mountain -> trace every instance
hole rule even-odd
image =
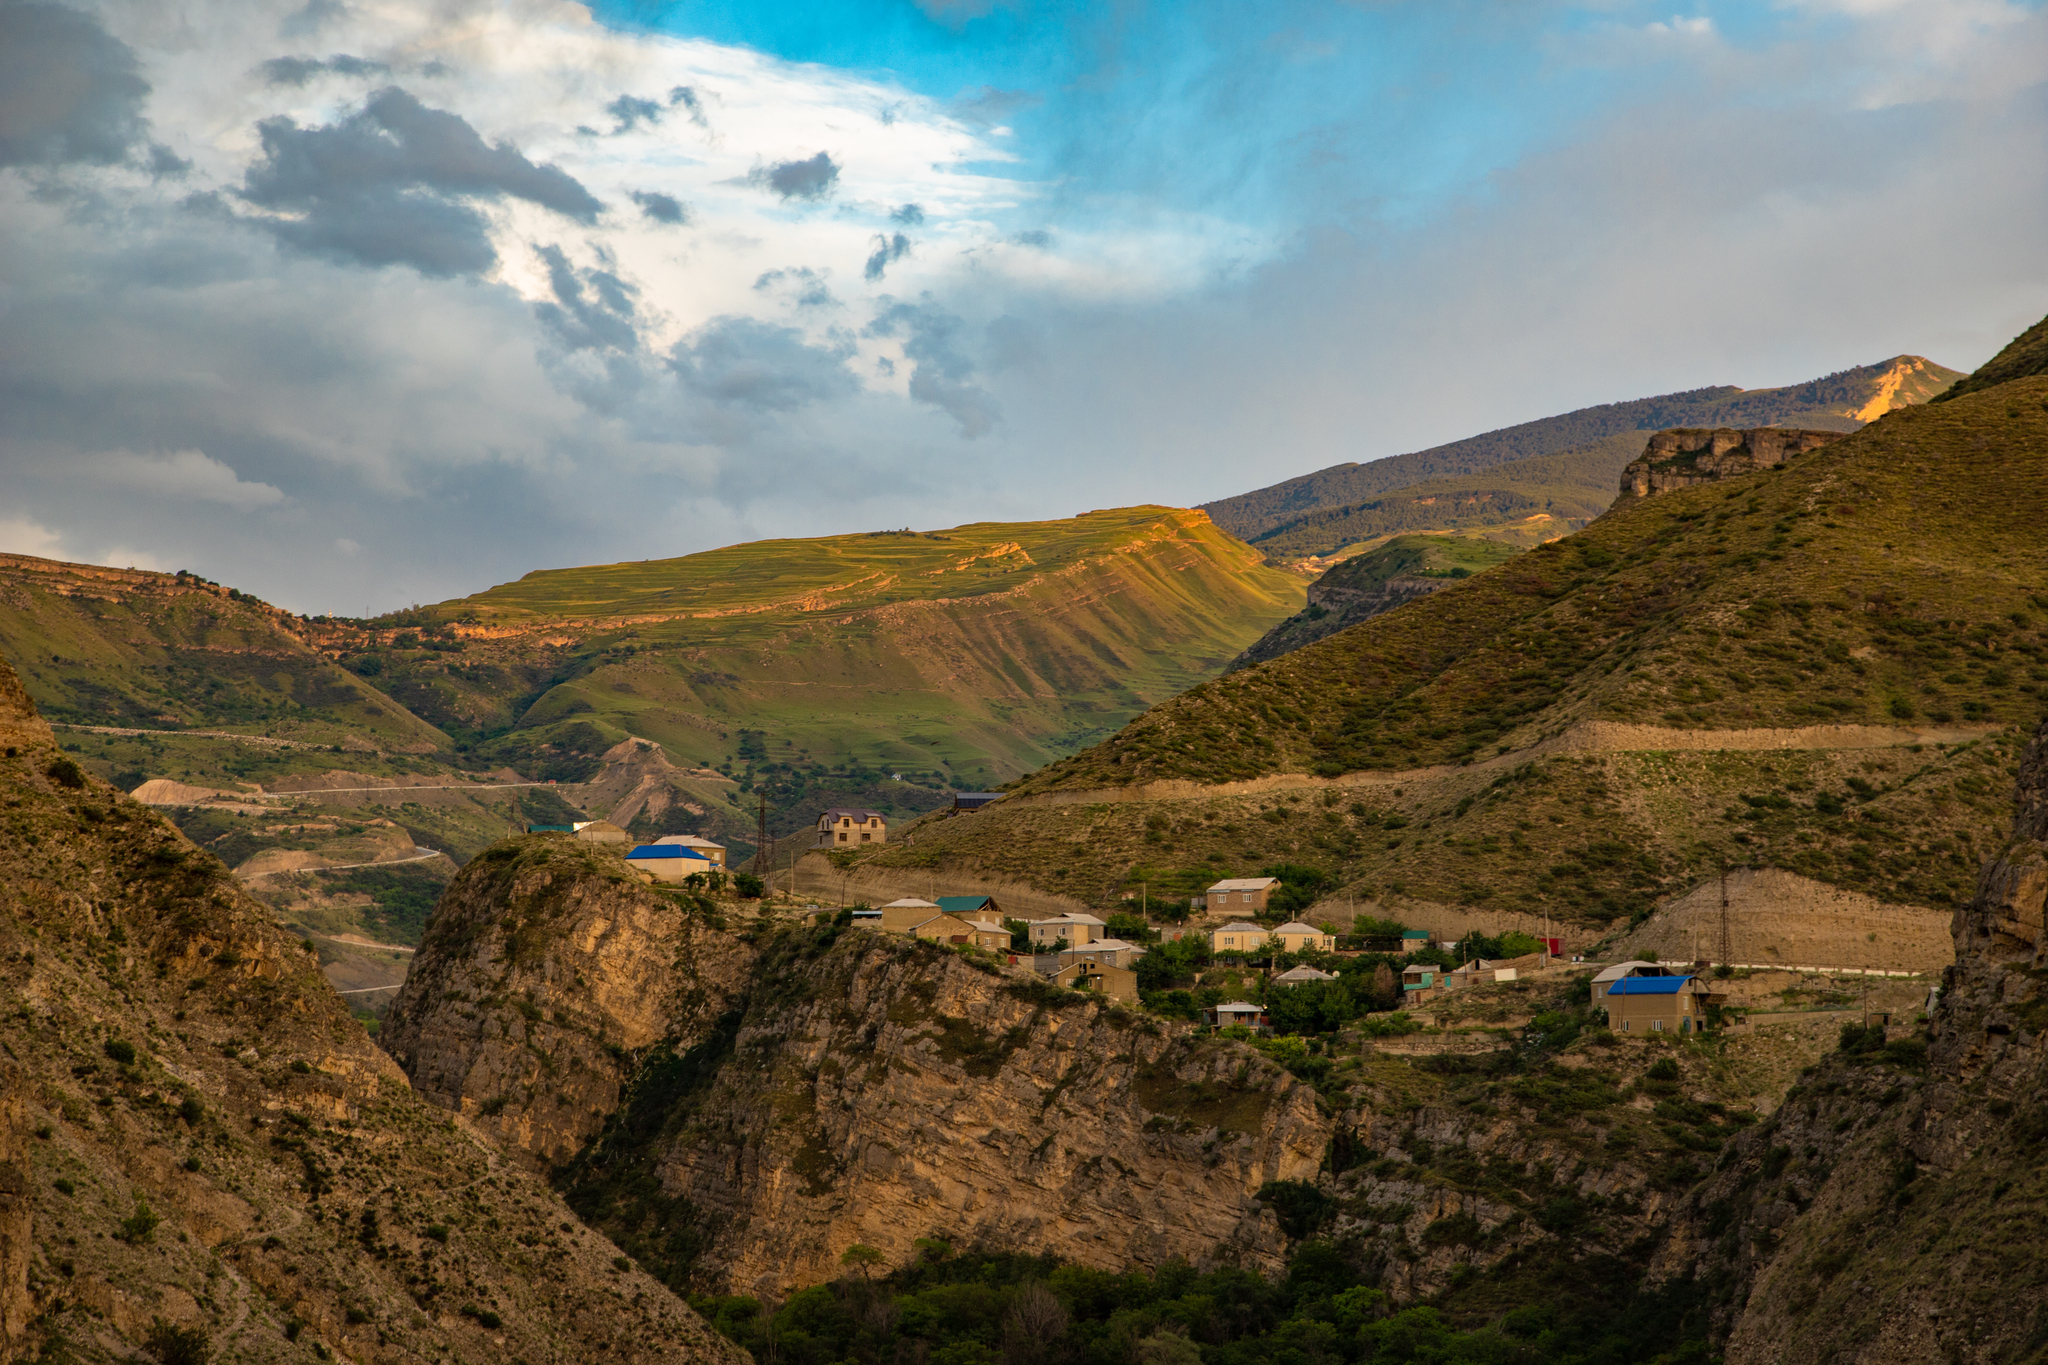
[[[1979,1363],[2038,1360],[2048,1339],[2048,1245],[2030,1211],[2048,1192],[2038,1153],[2048,1129],[2048,1072],[2041,1043],[2048,1036],[2043,895],[2048,895],[2048,726],[2041,728],[2022,763],[2011,831],[1980,874],[1976,895],[1954,918],[1955,961],[1928,1016],[1842,1024],[1840,1050],[1801,1077],[1769,1120],[1732,1143],[1710,1178],[1688,1195],[1653,1268],[1658,1278],[1706,1289],[1731,1365],[1814,1359],[1868,1365],[1940,1360]],[[2010,1311],[1983,1311],[1988,1298],[2011,1306]]]
[[[2043,319],[2016,338],[1983,366],[1929,401],[1948,401],[2016,380],[2048,374],[2048,319]]]
[[[471,1128],[422,1102],[319,974],[313,955],[238,887],[226,869],[143,806],[93,778],[62,752],[10,668],[0,663],[0,776],[8,793],[8,834],[0,852],[0,1355],[13,1360],[261,1361],[587,1358],[737,1362],[745,1358],[601,1236],[580,1228],[546,1184],[498,1158]]]
[[[364,627],[318,623],[315,640],[398,701],[468,745],[475,758],[566,781],[587,779],[628,738],[655,743],[675,775],[666,795],[650,790],[627,817],[752,838],[755,788],[777,809],[773,833],[794,834],[821,805],[858,802],[907,816],[945,804],[949,789],[993,785],[1104,736],[1148,706],[1212,675],[1302,601],[1302,579],[1270,568],[1198,512],[1140,506],[1063,520],[759,542],[668,560],[535,572],[513,583]],[[505,684],[512,677],[542,679],[530,689]]]
[[[1428,450],[1369,462],[1342,464],[1204,506],[1219,525],[1250,542],[1263,544],[1305,517],[1371,503],[1418,484],[1442,482],[1444,494],[1502,497],[1502,515],[1550,501],[1598,500],[1592,515],[1605,506],[1620,468],[1643,451],[1637,434],[1677,427],[1746,427],[1790,425],[1850,431],[1888,412],[1932,399],[1963,376],[1918,356],[1902,356],[1783,388],[1749,391],[1726,385],[1592,407],[1506,428]],[[1504,466],[1556,455],[1572,456],[1559,467],[1527,466],[1496,484],[1492,473]],[[1447,528],[1452,522],[1429,523],[1404,506],[1404,519],[1380,533]],[[1268,552],[1277,558],[1303,552],[1290,540]],[[1560,520],[1579,519],[1560,508],[1551,513]],[[1330,536],[1304,536],[1321,544]]]
[[[1411,923],[1540,925],[1546,915],[1592,937],[1638,923],[1729,868],[1754,870],[1748,952],[1809,952],[1763,913],[1772,884],[1819,907],[1847,895],[1878,931],[1945,953],[1945,916],[1966,898],[1977,851],[1995,843],[2020,732],[2039,717],[2048,669],[2048,551],[2033,511],[2048,500],[2048,379],[2022,379],[1952,402],[1906,408],[1784,467],[1673,491],[1612,512],[1582,531],[1275,660],[1208,683],[1151,710],[1106,742],[1037,771],[982,813],[920,824],[914,841],[870,856],[874,870],[917,863],[970,876],[1014,878],[1094,904],[1127,890],[1182,894],[1218,876],[1285,862],[1313,865],[1330,878],[1331,908],[1400,907]],[[1850,966],[1865,952],[1845,934],[1824,940]],[[1061,859],[1032,861],[1029,849],[1066,848]]]
[[[1329,568],[1308,589],[1307,609],[1281,622],[1232,662],[1232,671],[1280,656],[1512,558],[1518,551],[1516,547],[1468,537],[1410,535],[1397,537]]]
[[[1312,1090],[1256,1052],[1046,981],[989,955],[866,928],[818,924],[631,881],[615,852],[531,835],[502,843],[471,862],[442,901],[384,1039],[425,1096],[472,1119],[554,1176],[571,1204],[675,1289],[779,1297],[834,1277],[849,1244],[875,1248],[888,1265],[916,1259],[924,1239],[1065,1257],[1108,1271],[1228,1258],[1269,1272],[1281,1266],[1285,1241],[1257,1194],[1267,1182],[1313,1178],[1330,1138],[1330,1120]]]

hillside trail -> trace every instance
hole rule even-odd
[[[427,850],[417,855],[402,859],[384,860],[346,864],[327,864],[319,867],[281,868],[244,874],[238,871],[236,875],[248,881],[282,873],[315,871],[319,872],[365,868],[383,868],[427,861],[446,856],[439,850]],[[390,946],[373,944],[360,946]]]

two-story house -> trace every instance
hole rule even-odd
[[[1275,877],[1223,879],[1215,883],[1206,891],[1207,909],[1212,912],[1258,913],[1265,910],[1271,889],[1280,884]]]
[[[886,843],[887,821],[880,812],[863,808],[831,808],[822,813],[818,821],[815,847],[823,849],[856,847]]]

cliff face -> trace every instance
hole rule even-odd
[[[691,898],[632,878],[618,854],[562,838],[527,836],[495,846],[466,865],[438,906],[381,1039],[428,1100],[464,1114],[537,1168],[565,1161],[593,1137],[618,1104],[635,1055],[655,1043],[691,1046],[725,1010],[754,956],[751,947],[713,922]]]
[[[1770,427],[1747,430],[1726,428],[1665,430],[1652,435],[1643,455],[1623,469],[1617,506],[1679,488],[1729,478],[1780,465],[1793,458],[1841,439],[1845,432]]]
[[[617,1248],[586,1231],[562,1232],[570,1213],[544,1184],[500,1162],[466,1127],[420,1101],[319,974],[316,957],[283,932],[222,866],[144,807],[66,763],[0,664],[0,822],[0,1178],[0,1326],[8,1354],[93,1362],[135,1359],[159,1319],[221,1359],[386,1362],[455,1358],[738,1359],[738,1354],[657,1283],[613,1268]]]
[[[1801,1359],[1889,1365],[1932,1360],[1986,1362],[2033,1359],[2048,1340],[2048,1240],[2036,1212],[2048,1189],[2038,1152],[2048,1127],[2048,939],[2043,930],[2044,899],[2048,899],[2048,726],[2044,726],[2023,760],[2013,838],[1983,869],[1976,897],[1954,917],[1956,958],[1931,1021],[1856,1038],[1791,1093],[1772,1121],[1748,1137],[1690,1202],[1661,1258],[1660,1272],[1723,1285],[1729,1365]]]
[[[1104,1269],[1224,1260],[1275,1270],[1285,1246],[1275,1218],[1253,1199],[1268,1181],[1314,1179],[1332,1131],[1311,1090],[1248,1049],[1191,1036],[1190,1032],[940,947],[865,929],[785,929],[765,949],[745,1005],[693,1052],[651,1055],[620,1115],[569,1175],[570,1203],[652,1263],[666,1256],[671,1273],[729,1291],[781,1290],[841,1274],[839,1256],[858,1242],[901,1264],[923,1236],[1044,1252]]]

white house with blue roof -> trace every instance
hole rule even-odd
[[[651,844],[634,847],[626,855],[628,866],[658,882],[681,883],[691,875],[720,871],[719,865],[697,849],[678,844]]]

